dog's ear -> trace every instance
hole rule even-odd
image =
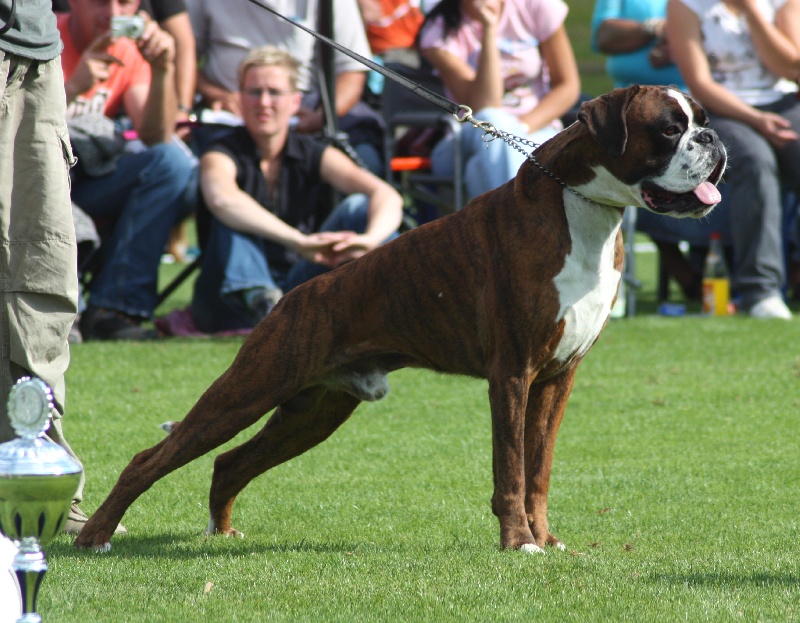
[[[619,88],[582,104],[578,116],[578,120],[586,125],[593,138],[605,148],[607,154],[612,157],[621,157],[625,150],[628,136],[626,122],[626,114],[631,101],[641,88],[637,85],[626,88]]]

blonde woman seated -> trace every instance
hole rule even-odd
[[[317,139],[290,129],[290,121],[301,105],[301,92],[297,90],[297,61],[281,49],[268,46],[251,51],[240,64],[239,79],[243,126],[214,142],[201,159],[201,192],[213,218],[192,303],[193,318],[198,330],[212,332],[252,327],[268,313],[283,293],[319,274],[359,257],[396,235],[402,216],[402,198],[389,184],[354,163],[347,155]],[[347,197],[328,214],[327,202],[329,184]]]

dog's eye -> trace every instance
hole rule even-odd
[[[680,135],[682,131],[678,125],[671,125],[663,130],[663,134],[668,137],[672,137]]]

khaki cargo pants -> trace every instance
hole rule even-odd
[[[65,121],[65,95],[60,58],[45,62],[33,61],[0,51],[0,443],[15,437],[8,420],[7,403],[9,391],[18,378],[28,375],[39,377],[52,388],[59,412],[63,413],[65,397],[64,375],[69,363],[68,335],[77,311],[78,288],[76,243],[70,203],[69,168],[74,162]],[[74,455],[63,437],[59,413],[54,413],[54,421],[47,435]],[[82,483],[76,499],[82,497]]]

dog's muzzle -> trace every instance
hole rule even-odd
[[[650,180],[645,180],[641,186],[642,197],[648,208],[657,213],[680,217],[689,217],[700,218],[709,213],[721,200],[721,195],[717,186],[721,180],[727,164],[727,156],[724,148],[714,132],[710,130],[704,130],[693,140],[697,143],[712,151],[709,160],[716,163],[708,177],[692,190],[678,193],[666,189]]]

